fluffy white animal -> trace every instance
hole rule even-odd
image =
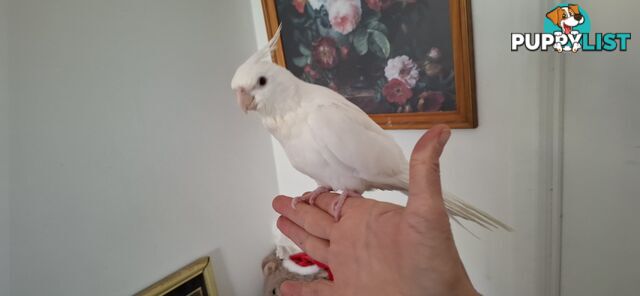
[[[231,82],[231,87],[236,93],[238,102],[243,111],[256,111],[260,116],[264,125],[281,144],[294,168],[315,180],[319,187],[313,191],[295,199],[294,204],[301,201],[307,201],[311,204],[322,193],[334,190],[342,193],[333,205],[333,215],[338,220],[345,198],[355,196],[360,197],[363,192],[374,189],[403,191],[406,195],[409,187],[409,164],[397,143],[362,110],[342,96],[330,89],[300,80],[287,70],[271,62],[271,55],[278,43],[280,28],[268,44],[254,54],[238,68]],[[457,198],[450,196],[445,199],[445,204],[449,213],[456,222],[455,217],[473,221],[486,228],[493,227],[510,228],[496,219]]]

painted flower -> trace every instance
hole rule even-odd
[[[384,86],[383,90],[383,94],[386,98],[388,102],[392,103],[396,103],[402,105],[404,105],[408,100],[413,95],[411,90],[406,84],[406,83],[398,79],[392,79]]]
[[[324,5],[326,5],[327,1],[328,0],[308,0],[308,2],[314,10],[315,9],[319,9]]]
[[[337,92],[338,90],[338,88],[334,81],[330,81],[328,85],[326,86],[329,88]]]
[[[418,103],[418,111],[423,112],[433,112],[440,111],[444,102],[445,98],[443,93],[438,91],[429,91],[420,93]]]
[[[442,55],[440,49],[436,47],[432,47],[434,48],[431,48],[429,53],[428,54],[428,58],[432,59],[433,60],[438,60],[440,59]]]
[[[314,68],[310,65],[306,65],[304,68],[304,73],[306,73],[310,78],[314,79],[318,79],[319,77],[319,73],[313,69]]]
[[[378,12],[388,7],[392,4],[392,0],[366,0],[366,2],[369,8],[375,11],[379,11]]]
[[[307,2],[307,0],[292,0],[292,4],[298,12],[298,13],[303,14],[305,9],[305,6]]]
[[[427,61],[426,61],[424,65],[424,69],[427,76],[430,77],[435,77],[439,75],[443,72],[444,68],[441,64],[433,62]]]
[[[384,70],[386,78],[390,81],[393,79],[398,79],[405,83],[409,88],[413,88],[415,85],[419,77],[419,73],[416,64],[407,56],[404,55],[388,60],[387,65]]]
[[[325,69],[329,69],[333,68],[337,65],[338,61],[337,52],[337,45],[335,40],[329,37],[322,37],[315,42],[313,48],[312,57],[313,55],[313,61],[321,68]]]
[[[354,30],[360,21],[362,13],[361,2],[360,0],[328,0],[326,5],[329,19],[331,25],[334,30],[345,35]]]
[[[349,55],[350,49],[348,46],[341,46],[340,49],[341,56],[343,60],[349,59],[348,58]]]
[[[366,2],[369,8],[375,11],[379,11],[381,10],[382,2],[381,0],[366,0]]]
[[[405,110],[402,110],[406,113],[410,113],[413,112],[412,108],[410,104],[406,104],[403,109]]]

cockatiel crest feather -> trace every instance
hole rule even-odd
[[[273,36],[266,45],[254,53],[245,63],[252,63],[265,62],[272,61],[272,54],[278,47],[279,42],[282,28],[282,24],[280,24],[277,29]]]

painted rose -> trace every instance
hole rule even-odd
[[[383,90],[383,94],[388,102],[403,105],[407,102],[409,98],[413,95],[411,90],[406,84],[406,83],[398,79],[392,79],[384,86]]]
[[[360,21],[362,12],[361,4],[361,0],[328,0],[326,5],[328,14],[329,20],[333,29],[334,30],[345,35],[354,30]]]
[[[409,88],[413,88],[415,85],[419,77],[419,73],[416,64],[408,57],[403,55],[392,59],[388,60],[387,65],[384,70],[386,78],[390,81],[393,79],[398,79],[405,83]]]
[[[305,9],[305,6],[307,2],[307,0],[293,0],[292,3],[292,4],[298,12],[298,13],[303,14]]]
[[[326,5],[327,1],[328,0],[308,0],[308,2],[313,9],[319,9],[324,5]]]
[[[335,40],[329,37],[322,37],[314,43],[312,55],[313,56],[313,60],[318,67],[325,69],[331,69],[335,67],[338,62],[337,49],[337,45]]]
[[[369,8],[375,11],[381,11],[381,10],[386,8],[392,4],[392,0],[366,0],[366,2]]]
[[[445,98],[444,94],[442,92],[432,91],[428,91],[420,94],[419,97],[417,110],[421,112],[435,112],[440,111],[444,102]]]

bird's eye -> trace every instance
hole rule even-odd
[[[278,295],[275,293],[277,293],[276,289],[274,288],[272,291],[272,295]]]
[[[262,77],[259,77],[258,82],[259,86],[265,86],[267,82],[267,80],[264,76],[260,76]]]

